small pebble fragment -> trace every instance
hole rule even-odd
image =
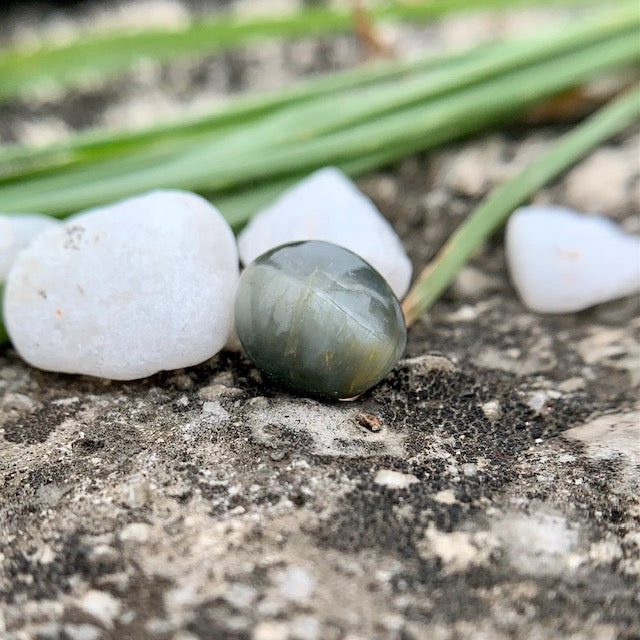
[[[65,624],[64,627],[65,637],[71,640],[100,640],[101,634],[102,636],[100,629],[95,626],[88,624]],[[56,637],[56,639],[60,637],[59,633]]]
[[[317,619],[308,615],[301,615],[294,618],[292,621],[290,630],[294,640],[321,640],[321,628]]]
[[[561,206],[529,206],[520,208],[512,214],[506,229],[506,256],[512,280],[524,304],[534,311],[545,313],[562,313],[579,311],[600,303],[640,292],[640,237],[623,232],[613,221],[601,216],[582,214]]]
[[[359,425],[372,432],[377,432],[381,431],[382,427],[382,422],[380,418],[374,414],[366,412],[361,412],[356,418]]]
[[[14,260],[20,251],[24,248],[43,231],[57,225],[61,224],[59,220],[52,217],[40,214],[22,213],[0,214],[0,282],[4,281]]]
[[[292,602],[302,605],[306,604],[311,598],[316,588],[316,580],[307,570],[302,567],[294,566],[280,571],[275,575],[274,580],[280,594],[286,599]]]
[[[7,278],[4,302],[4,319],[11,340],[21,356],[32,365],[47,370],[125,380],[140,378],[160,371],[195,365],[211,357],[225,345],[233,326],[233,303],[238,277],[237,249],[232,232],[220,213],[204,199],[192,193],[177,191],[157,191],[91,210],[41,234],[16,259]]]
[[[500,404],[498,400],[490,400],[480,406],[484,414],[490,421],[494,422],[502,413]]]
[[[121,531],[119,537],[121,542],[129,542],[137,544],[142,544],[148,541],[151,534],[151,527],[149,524],[142,522],[133,522],[125,526]]]
[[[372,203],[343,172],[333,167],[327,167],[317,171],[287,191],[273,204],[259,212],[238,236],[239,253],[243,264],[247,265],[265,252],[277,246],[295,241],[308,240],[322,240],[347,248],[373,266],[387,281],[397,297],[401,299],[408,290],[412,273],[412,266],[397,235],[390,224]]]
[[[333,244],[317,241],[308,241],[285,245],[267,252],[246,268],[241,277],[236,300],[236,332],[247,354],[261,371],[278,383],[302,394],[337,399],[350,399],[362,393],[383,379],[401,357],[406,344],[406,328],[398,301],[384,279],[373,268],[352,252]]]
[[[384,486],[390,489],[405,489],[414,484],[419,482],[419,480],[414,474],[407,474],[387,469],[380,469],[377,473],[374,479],[374,482],[379,485]]]
[[[99,621],[106,627],[111,628],[114,620],[119,614],[121,610],[121,603],[117,600],[109,593],[105,591],[88,590],[79,603],[81,610]]]
[[[217,399],[213,401],[206,401],[203,403],[202,412],[203,415],[214,420],[223,422],[227,420],[231,417],[229,413],[223,408],[221,404]]]

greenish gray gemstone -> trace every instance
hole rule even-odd
[[[305,241],[280,246],[265,253],[245,269],[240,279],[235,308],[237,334],[246,352],[258,368],[271,379],[301,394],[337,399],[346,399],[359,395],[383,379],[401,357],[406,345],[406,329],[399,302],[385,280],[373,267],[349,250],[327,242]]]

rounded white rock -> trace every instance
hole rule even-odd
[[[156,191],[92,210],[42,234],[16,258],[7,278],[4,303],[5,324],[14,346],[27,362],[42,369],[124,380],[145,377],[159,371],[191,366],[210,358],[224,346],[233,328],[233,304],[239,273],[236,243],[232,231],[217,209],[196,194],[179,191]]]
[[[43,214],[23,213],[0,214],[0,283],[4,281],[16,256],[24,248],[41,233],[47,229],[61,224],[59,220]]]
[[[562,206],[528,206],[517,209],[510,218],[506,230],[506,255],[511,278],[521,298],[527,307],[540,313],[562,313],[580,311],[596,304],[633,294],[640,291],[640,237],[625,232],[609,219],[601,216],[582,214]]]
[[[279,245],[301,240],[320,240],[330,242],[351,250],[375,268],[386,280],[398,298],[402,298],[409,288],[412,272],[412,266],[400,240],[390,224],[382,215],[369,198],[364,195],[348,177],[337,168],[327,167],[315,172],[282,194],[276,202],[259,212],[238,236],[239,253],[243,264],[247,265],[267,251]]]

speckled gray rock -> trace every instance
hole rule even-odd
[[[403,353],[406,343],[406,329],[399,304],[387,283],[373,268],[352,252],[333,244],[319,241],[307,241],[280,246],[264,254],[245,269],[239,283],[235,309],[237,334],[248,355],[262,371],[279,383],[300,393],[339,399],[357,396],[378,382],[391,370]]]
[[[15,261],[7,279],[4,309],[5,324],[12,343],[26,362],[43,369],[125,380],[148,376],[158,371],[194,365],[209,358],[222,348],[229,337],[233,322],[233,301],[238,275],[237,250],[232,232],[218,211],[204,199],[192,193],[176,191],[158,191],[92,210],[40,235]]]

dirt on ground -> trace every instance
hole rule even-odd
[[[640,638],[640,305],[637,297],[609,303],[578,314],[543,316],[526,311],[509,283],[500,232],[477,253],[442,300],[410,330],[406,356],[382,383],[355,402],[335,404],[291,396],[270,385],[242,354],[225,352],[196,367],[126,383],[41,372],[26,365],[9,345],[0,348],[0,637],[10,640],[412,640],[513,639],[630,640]],[[353,36],[343,36],[255,46],[196,62],[141,66],[120,79],[39,99],[0,105],[0,135],[3,141],[50,139],[82,126],[134,124],[146,118],[208,105],[228,93],[281,85],[303,74],[356,64],[362,55]],[[534,126],[519,124],[427,154],[416,155],[358,181],[397,229],[418,271],[485,194],[566,130],[566,123]],[[632,128],[598,150],[535,198],[608,214],[632,232],[639,230],[640,134]],[[461,35],[549,19],[544,11],[499,18],[461,18],[426,27],[396,28],[389,35],[409,49],[455,41]],[[106,15],[136,16],[142,3],[122,4],[109,11],[98,6],[63,13],[30,9],[30,21],[42,28],[76,27]],[[202,7],[161,1],[156,14],[196,11]],[[7,39],[20,36],[25,14],[17,15],[4,32]]]

